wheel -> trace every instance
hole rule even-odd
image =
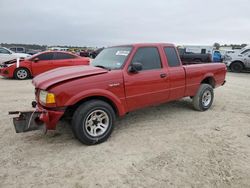
[[[72,126],[74,134],[78,140],[84,144],[88,145],[92,145],[101,143],[107,140],[111,134],[113,129],[115,117],[115,113],[112,107],[107,103],[103,101],[99,100],[91,100],[84,103],[78,107],[73,116],[72,122]]]
[[[243,69],[244,68],[241,62],[235,62],[230,65],[230,70],[231,68],[232,72],[241,72]]]
[[[194,62],[201,63],[203,61],[200,59],[194,59]]]
[[[193,98],[193,105],[196,110],[200,111],[204,111],[208,110],[211,106],[213,102],[214,96],[214,94],[212,86],[208,84],[201,84],[201,85],[198,91],[194,97]]]
[[[28,79],[30,77],[30,73],[29,70],[28,70],[25,68],[17,68],[14,73],[14,78],[17,79],[21,80]]]

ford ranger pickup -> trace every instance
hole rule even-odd
[[[89,66],[75,66],[58,68],[44,73],[37,76],[32,81],[35,88],[35,93],[36,101],[32,101],[32,105],[35,109],[34,111],[20,112],[21,111],[9,112],[11,114],[20,114],[12,119],[17,133],[40,129],[50,130],[54,130],[59,120],[63,118],[71,118],[72,128],[75,137],[81,142],[88,145],[98,144],[107,140],[113,130],[116,117],[120,117],[129,112],[146,107],[180,99],[184,97],[191,97],[194,109],[201,111],[206,111],[211,107],[214,97],[214,88],[221,86],[225,83],[226,68],[225,64],[212,63],[206,64],[202,64],[182,65],[178,52],[174,45],[170,44],[134,44],[111,47],[104,49]]]

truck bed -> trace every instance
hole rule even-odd
[[[198,89],[200,85],[200,81],[205,79],[206,78],[211,77],[212,80],[213,78],[214,83],[214,87],[219,87],[217,86],[223,85],[225,78],[225,74],[226,68],[224,64],[220,63],[204,63],[200,64],[197,64],[183,65],[186,75],[186,90],[185,95],[188,96],[194,96]]]

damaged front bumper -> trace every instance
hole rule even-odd
[[[48,130],[54,130],[56,129],[56,125],[59,120],[63,115],[65,111],[59,111],[43,109],[40,107],[36,107],[36,110],[32,111],[13,111],[9,112],[9,115],[18,115],[18,117],[14,117],[13,119],[13,123],[15,128],[16,133],[26,132],[30,131],[39,130],[44,130],[45,132]]]

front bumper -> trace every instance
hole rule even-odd
[[[49,130],[54,130],[56,129],[56,125],[61,117],[63,116],[64,112],[64,111],[47,110],[40,107],[36,107],[36,110],[32,111],[15,111],[9,112],[9,115],[18,114],[19,116],[13,118],[13,122],[16,132],[17,133],[26,132],[36,130],[42,130],[40,129]]]
[[[0,67],[0,76],[1,76],[5,77],[10,78],[11,76],[9,69],[7,68]]]

